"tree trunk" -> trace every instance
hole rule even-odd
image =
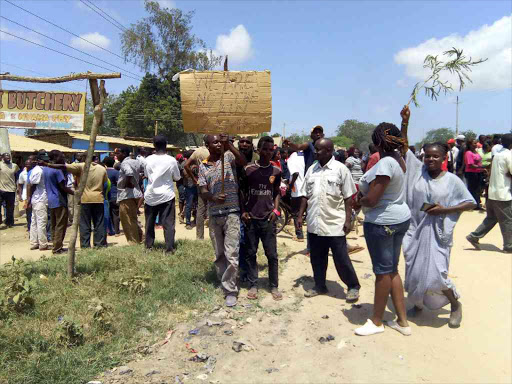
[[[68,252],[68,276],[72,279],[75,275],[75,261],[76,243],[78,232],[78,228],[80,220],[81,202],[81,198],[85,188],[92,159],[97,136],[99,128],[103,120],[103,105],[106,98],[105,81],[101,80],[99,92],[96,78],[89,80],[94,105],[94,114],[86,160],[83,172],[80,176],[80,183],[74,197],[75,204],[73,222],[71,228]]]

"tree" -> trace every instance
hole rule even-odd
[[[310,141],[310,136],[302,135],[301,135],[295,133],[285,137],[291,142],[297,144],[301,144]]]
[[[437,128],[439,129],[434,129],[427,132],[426,136],[420,142],[416,143],[416,147],[419,149],[426,143],[440,142],[445,143],[450,139],[454,138],[455,132],[450,128]]]
[[[274,133],[270,136],[274,138],[282,136],[278,133]]]
[[[100,129],[101,130],[100,134],[112,136],[120,136],[121,131],[116,121],[118,115],[125,102],[125,98],[126,90],[120,95],[108,95],[105,101],[103,109],[104,113],[103,124]],[[88,96],[86,103],[86,111],[84,133],[90,134],[93,120],[93,108],[92,99]]]
[[[337,129],[337,136],[343,136],[348,139],[352,140],[354,146],[365,151],[371,141],[371,136],[376,126],[373,124],[366,122],[361,122],[354,119],[344,120],[343,124],[339,125]]]
[[[348,148],[353,145],[353,140],[345,136],[335,136],[330,138],[336,147],[341,147]]]
[[[126,61],[134,61],[145,73],[154,70],[163,78],[168,76],[172,72],[178,72],[185,69],[209,70],[220,64],[222,58],[214,56],[212,51],[208,50],[204,41],[193,34],[191,22],[194,12],[183,13],[180,9],[174,9],[162,8],[157,1],[145,0],[145,8],[149,16],[140,20],[121,34],[122,50]]]
[[[466,140],[475,140],[477,137],[477,135],[474,131],[470,130],[465,130],[467,131],[462,131],[461,134],[465,136]]]

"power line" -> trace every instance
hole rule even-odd
[[[88,64],[91,65],[110,71],[112,71],[112,69],[81,59],[65,53],[58,51],[54,49],[32,41],[13,34],[9,32],[0,29],[0,33],[1,32],[19,39],[33,44],[38,46],[49,50],[60,54]],[[124,75],[135,80],[139,81],[141,80],[126,74]]]
[[[59,41],[51,37],[37,31],[19,23],[8,18],[0,15],[0,17],[28,30],[35,33],[47,38],[58,43],[74,50],[90,57],[118,69],[126,73],[132,74],[133,75],[139,77],[139,80],[143,80],[140,76],[136,74],[126,70],[114,64],[112,64],[92,55],[85,52],[79,49],[73,47],[65,43]]]
[[[98,48],[102,49],[102,50],[111,54],[123,60],[125,60],[125,58],[115,53],[80,36],[44,18],[37,15],[18,5],[9,0],[3,0],[6,2],[16,7],[33,16],[50,24],[55,27],[68,33]]]
[[[79,0],[81,2],[95,12],[104,19],[111,24],[122,31],[122,32],[126,31],[126,28],[116,20],[105,12],[90,1]],[[106,15],[109,18],[107,18],[101,14],[102,13]],[[94,8],[91,7],[92,4]],[[99,10],[101,13],[97,11]]]

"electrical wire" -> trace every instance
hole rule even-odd
[[[110,71],[112,71],[112,69],[81,59],[65,53],[61,52],[49,47],[43,45],[32,41],[13,34],[9,32],[0,29],[0,33],[1,32],[19,39],[33,44],[38,46],[49,50],[60,54],[88,64],[91,65]],[[131,78],[135,80],[140,81],[140,79],[138,79],[132,76],[128,75],[125,74],[124,76]]]
[[[51,37],[37,31],[17,22],[10,19],[4,16],[0,16],[0,18],[7,20],[12,23],[13,23],[30,31],[40,35],[60,44],[65,46],[85,55],[104,63],[120,70],[126,73],[136,76],[141,80],[143,78],[136,74],[126,70],[114,64],[105,61],[97,57],[87,53],[81,50],[59,41]]]
[[[125,58],[115,53],[80,36],[46,19],[35,14],[20,6],[9,0],[2,0],[14,6],[35,17],[48,23],[53,26],[70,34],[90,44],[123,60],[125,60]]]
[[[116,20],[105,12],[95,5],[90,1],[80,0],[81,4],[82,3],[96,13],[101,17],[114,26],[119,29],[123,32],[126,31],[126,28]],[[107,18],[101,14],[103,13],[109,18]],[[94,8],[90,7],[93,6]],[[111,20],[107,19],[110,18]],[[99,10],[100,12],[97,11]]]

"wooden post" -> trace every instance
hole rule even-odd
[[[158,120],[155,120],[155,136],[159,135],[158,134]]]
[[[225,190],[225,185],[224,180],[225,174],[224,151],[224,144],[222,144],[221,155],[221,170],[222,174],[221,183],[221,193],[224,194]],[[227,72],[228,72],[228,56],[226,55],[224,63],[224,71]],[[229,141],[229,136],[228,139]]]
[[[86,160],[82,174],[80,176],[80,183],[74,197],[74,212],[73,223],[71,228],[68,252],[68,277],[73,278],[75,274],[75,263],[76,243],[78,232],[78,227],[80,219],[81,203],[81,198],[85,188],[92,160],[94,149],[99,128],[103,121],[103,105],[107,95],[105,88],[105,80],[101,80],[99,90],[98,87],[97,79],[89,79],[91,94],[94,106],[94,114]]]

